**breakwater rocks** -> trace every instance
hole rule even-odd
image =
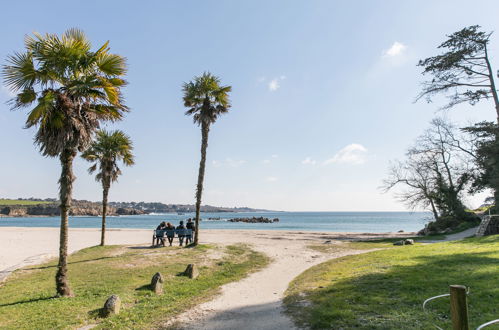
[[[261,217],[252,217],[250,218],[236,218],[228,219],[227,221],[231,222],[235,222],[254,223],[274,223],[279,222],[279,219],[277,218],[272,219]]]

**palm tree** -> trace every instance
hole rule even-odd
[[[101,246],[105,246],[106,215],[107,211],[108,195],[111,183],[117,181],[118,176],[122,174],[117,162],[120,161],[126,166],[130,166],[134,164],[134,157],[132,153],[133,147],[130,137],[123,132],[119,130],[112,132],[108,132],[104,130],[97,131],[97,137],[90,147],[82,155],[83,158],[94,163],[88,170],[91,175],[99,168],[99,170],[96,176],[96,181],[101,182],[103,190],[102,213]]]
[[[60,36],[53,34],[36,34],[25,38],[25,52],[15,53],[7,58],[8,64],[3,66],[2,74],[6,85],[18,95],[11,100],[12,109],[31,108],[26,123],[26,128],[37,127],[34,141],[43,156],[58,157],[62,168],[59,183],[60,210],[61,216],[59,258],[56,276],[56,287],[58,296],[73,296],[67,277],[68,217],[71,205],[74,178],[72,164],[77,152],[85,150],[90,144],[94,134],[102,121],[114,121],[122,119],[123,113],[129,110],[123,103],[120,89],[127,83],[121,78],[126,72],[126,63],[123,57],[110,53],[107,42],[96,51],[91,51],[91,44],[82,31],[77,29],[70,29]]]
[[[221,114],[227,113],[229,108],[231,107],[228,93],[231,92],[231,86],[221,86],[221,82],[219,78],[206,71],[201,76],[195,77],[193,81],[183,84],[183,95],[184,106],[190,109],[184,114],[193,116],[194,123],[201,127],[202,138],[201,149],[201,157],[199,169],[196,196],[196,205],[195,234],[194,245],[197,245],[199,241],[199,225],[200,211],[206,160],[206,152],[208,144],[208,136],[211,124],[215,122]]]

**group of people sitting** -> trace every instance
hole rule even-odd
[[[152,244],[157,246],[161,244],[165,247],[165,237],[168,241],[171,247],[176,234],[178,238],[180,246],[184,246],[183,245],[185,239],[185,245],[194,242],[195,229],[195,225],[193,221],[189,218],[184,226],[184,221],[180,221],[179,225],[176,228],[171,222],[161,222],[154,232]]]

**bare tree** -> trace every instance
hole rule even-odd
[[[405,160],[396,162],[390,169],[389,176],[384,182],[383,187],[384,191],[388,191],[397,186],[404,186],[405,190],[397,194],[397,198],[411,208],[421,207],[430,209],[437,220],[440,216],[453,216],[461,219],[466,216],[465,209],[460,197],[471,181],[469,155],[456,146],[458,131],[456,127],[442,119],[438,118],[432,121],[429,129],[417,139],[415,145],[408,150]]]

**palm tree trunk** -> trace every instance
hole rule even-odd
[[[108,201],[108,194],[110,186],[106,181],[103,185],[103,191],[102,212],[102,216],[101,237],[101,241],[100,245],[103,246],[105,245],[106,222],[107,207]]]
[[[75,179],[73,174],[72,165],[74,158],[76,155],[76,151],[70,149],[66,149],[61,153],[60,160],[62,169],[59,181],[60,188],[59,195],[61,203],[60,206],[61,213],[60,236],[59,258],[56,276],[56,283],[57,295],[62,297],[73,296],[67,277],[67,257],[68,235],[68,217],[71,205],[73,183]]]
[[[204,176],[205,172],[206,154],[208,143],[209,125],[203,122],[201,127],[202,133],[201,156],[199,170],[197,187],[196,196],[196,209],[195,228],[195,232],[194,245],[198,245],[199,241],[199,224],[200,214],[201,200],[203,188]]]

